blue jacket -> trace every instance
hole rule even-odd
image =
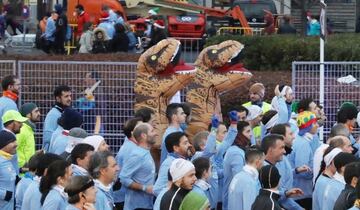
[[[133,150],[129,156],[129,158],[125,159],[123,167],[120,174],[120,179],[122,184],[127,187],[125,197],[124,210],[131,210],[139,208],[148,209],[153,209],[153,196],[145,192],[135,190],[128,188],[132,183],[137,183],[143,186],[151,186],[154,184],[155,174],[155,164],[149,150],[147,150],[141,147],[137,146]]]
[[[293,169],[306,165],[310,168],[313,168],[313,157],[314,155],[312,150],[310,141],[314,140],[313,139],[309,139],[304,136],[301,136],[297,135],[297,136],[293,143],[292,150],[291,154],[289,155],[289,159]],[[305,195],[296,197],[296,199],[311,198],[312,196],[312,190],[313,186],[312,184],[313,172],[311,171],[307,171],[309,172],[297,173],[294,174],[293,187],[302,189]]]
[[[44,123],[43,132],[43,149],[45,149],[45,151],[50,151],[47,149],[49,149],[51,138],[53,134],[53,132],[57,129],[58,125],[57,121],[61,116],[60,108],[58,107],[53,107],[48,113],[46,116]]]
[[[332,179],[326,183],[325,189],[323,192],[324,198],[324,208],[322,209],[334,209],[334,206],[341,192],[345,187],[345,184],[340,182],[340,181],[333,179]]]
[[[166,148],[165,141],[166,137],[170,134],[176,132],[183,132],[183,131],[180,127],[178,128],[172,127],[174,126],[169,126],[165,131],[162,138],[161,149],[161,154],[160,163],[161,165],[166,158],[167,158],[168,152]]]
[[[154,194],[156,196],[164,189],[167,187],[168,179],[168,172],[170,168],[170,166],[173,160],[174,160],[177,158],[175,154],[173,156],[171,152],[171,155],[168,155],[164,162],[161,165],[158,174],[158,176],[153,188]]]
[[[15,190],[16,172],[14,167],[11,161],[0,155],[0,209],[3,210],[13,210],[15,201],[14,202],[15,194]],[[8,191],[12,193],[11,199],[7,201],[6,202],[5,197]]]
[[[241,172],[235,175],[229,186],[228,193],[229,191],[228,200],[228,208],[226,209],[233,210],[249,210],[254,202],[261,188],[258,178],[258,173],[255,173],[248,170],[247,171],[246,166]]]
[[[280,197],[279,201],[280,205],[287,209],[297,210],[301,210],[303,209],[300,205],[295,202],[293,198],[287,198],[285,194],[287,190],[289,190],[293,188],[293,176],[295,171],[291,166],[291,164],[286,155],[284,155],[282,160],[276,164],[277,169],[278,169],[281,176],[279,185],[279,189],[281,197]]]
[[[326,210],[326,208],[324,208],[326,205],[325,201],[327,196],[329,196],[328,191],[326,194],[325,190],[327,183],[331,182],[331,179],[323,175],[320,175],[315,184],[313,195],[312,197],[313,209],[320,210]]]
[[[193,191],[204,197],[207,197],[208,199],[212,198],[210,196],[210,190],[211,186],[205,181],[200,179],[201,180],[197,180],[193,187],[192,191]]]
[[[56,27],[55,22],[52,17],[49,17],[46,24],[45,33],[45,39],[53,42],[55,41],[55,37]]]
[[[160,210],[160,206],[163,195],[169,190],[166,188],[164,189],[160,192],[156,198],[153,208],[153,210]]]
[[[89,174],[87,170],[77,165],[73,164],[72,165],[72,176],[89,176]]]
[[[238,133],[236,128],[234,128],[230,127],[227,134],[224,139],[224,140],[221,144],[217,145],[216,146],[216,151],[215,155],[210,158],[210,160],[212,167],[212,175],[209,179],[209,181],[208,181],[211,186],[209,190],[210,192],[210,196],[209,200],[211,207],[211,208],[215,208],[217,204],[218,201],[222,201],[222,195],[223,195],[222,191],[224,172],[223,173],[224,169],[223,166],[224,156],[226,152],[230,147],[233,143]]]
[[[124,164],[124,160],[126,160],[129,156],[132,150],[138,146],[133,142],[131,141],[126,137],[125,138],[124,143],[123,143],[118,152],[115,158],[120,168],[120,170],[119,175],[120,175],[122,168]],[[115,203],[119,203],[124,202],[125,198],[126,187],[125,186],[121,186],[121,189],[117,191],[114,191],[113,195],[114,197],[114,201]]]
[[[0,125],[1,131],[3,128],[2,117],[6,111],[13,110],[19,111],[18,110],[17,105],[14,100],[11,99],[5,96],[1,96],[3,97],[0,97]]]
[[[61,153],[65,152],[65,149],[69,141],[69,136],[66,134],[60,133],[51,143],[49,151],[50,153],[54,153],[58,155],[63,154]]]
[[[41,204],[40,202],[42,193],[39,191],[39,181],[34,180],[36,181],[32,182],[26,190],[24,194],[21,210],[40,210],[41,208]],[[35,179],[39,179],[38,176],[37,178],[33,178]]]
[[[69,204],[68,206],[67,204],[66,210],[80,210],[82,209],[78,209],[78,208],[74,206]]]
[[[46,197],[42,206],[42,210],[65,210],[68,204],[67,202],[67,198],[59,191],[54,188],[50,190]]]
[[[109,189],[105,189],[103,185],[97,180],[94,180],[96,189],[97,189],[96,196],[95,210],[113,210],[114,205],[114,201],[112,196],[112,192],[111,188]]]
[[[16,187],[16,191],[15,195],[16,199],[16,205],[15,203],[16,210],[21,210],[22,204],[24,197],[25,192],[26,190],[30,185],[33,181],[33,177],[28,175],[28,172],[27,172],[24,177],[20,180]]]
[[[223,164],[224,168],[224,178],[223,199],[223,209],[226,210],[228,209],[228,192],[229,186],[233,178],[236,174],[240,172],[245,164],[245,151],[239,147],[235,145],[232,145],[227,151],[225,155]]]

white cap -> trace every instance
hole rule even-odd
[[[84,139],[83,139],[82,143],[88,144],[94,147],[95,151],[97,151],[101,143],[101,142],[105,140],[102,136],[98,135],[92,135],[94,136],[89,136]]]
[[[189,172],[192,170],[195,170],[195,168],[193,164],[189,161],[184,159],[178,158],[179,159],[175,159],[171,164],[170,169],[170,173],[172,177],[172,181],[175,182],[183,177]]]
[[[247,108],[249,112],[246,119],[248,121],[253,120],[258,117],[258,116],[262,114],[262,110],[259,106],[255,105],[251,105],[251,106],[245,108]]]
[[[360,112],[358,112],[356,122],[357,120],[358,127],[360,127]]]
[[[342,152],[342,150],[338,148],[334,148],[333,150],[324,157],[324,161],[327,167],[328,166],[329,166],[333,160],[336,156],[337,155]]]

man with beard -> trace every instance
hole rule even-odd
[[[186,137],[185,133],[181,132],[175,132],[168,135],[165,140],[166,148],[169,153],[167,157],[161,165],[159,171],[158,179],[155,183],[153,190],[155,195],[157,196],[161,191],[163,189],[167,187],[168,177],[168,173],[170,166],[174,160],[178,158],[187,159],[191,156],[192,152],[191,151],[191,145],[188,138]]]
[[[2,210],[14,210],[15,188],[15,184],[17,175],[16,170],[12,162],[13,157],[16,153],[16,148],[17,146],[16,141],[16,137],[12,133],[2,130],[0,133],[0,178],[1,194],[0,205]]]
[[[192,189],[197,179],[195,174],[196,174],[194,165],[189,161],[182,158],[177,158],[172,161],[169,171],[172,178],[173,183],[168,191],[164,195],[161,201],[160,210],[179,209],[180,206],[184,198]]]
[[[150,153],[150,148],[154,145],[156,140],[157,134],[154,129],[149,123],[143,123],[137,126],[136,126],[133,132],[133,135],[137,142],[137,146],[133,149],[128,158],[124,160],[121,172],[119,176],[122,184],[126,186],[126,191],[124,205],[124,209],[153,209],[153,186],[155,178],[155,164]]]
[[[43,150],[48,151],[50,144],[51,139],[53,132],[57,129],[58,125],[58,123],[57,122],[64,110],[66,108],[71,106],[72,97],[71,88],[65,85],[61,85],[61,86],[56,87],[54,91],[54,95],[56,102],[52,109],[50,110],[46,116],[44,123],[43,134]]]
[[[20,130],[20,133],[16,135],[18,147],[17,148],[18,164],[20,168],[24,166],[30,159],[35,153],[35,137],[34,135],[36,128],[35,122],[40,122],[40,111],[36,104],[34,103],[24,103],[20,108],[20,112],[22,116],[27,118],[28,120],[23,123],[23,125]]]
[[[14,136],[16,140],[16,134],[18,134],[19,133],[23,123],[29,119],[26,118],[21,116],[21,114],[17,111],[13,110],[9,110],[2,116],[2,120],[4,128],[2,129],[8,132],[12,135],[14,135]],[[12,163],[15,169],[17,174],[19,174],[18,159],[17,155],[16,154],[12,155],[10,160]]]
[[[0,99],[0,117],[2,117],[6,111],[13,110],[19,111],[18,110],[16,102],[18,100],[18,96],[20,91],[20,80],[14,75],[9,75],[4,77],[1,84],[2,86],[3,93],[1,98]],[[0,119],[0,128],[3,128],[3,121],[2,123]]]

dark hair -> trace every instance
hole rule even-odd
[[[123,130],[124,134],[127,138],[131,138],[132,134],[132,133],[138,122],[144,121],[139,117],[135,117],[135,118],[130,119],[126,121],[123,127]]]
[[[192,162],[195,167],[195,172],[196,170],[195,176],[196,174],[197,179],[201,179],[204,173],[205,172],[209,170],[210,166],[210,162],[208,158],[204,157],[199,157],[195,159]]]
[[[275,134],[272,134],[265,136],[262,141],[261,144],[261,148],[264,153],[267,154],[268,150],[276,145],[276,142],[279,140],[283,141],[284,139],[285,138],[281,135]]]
[[[261,168],[259,172],[259,180],[261,184],[262,188],[269,189],[269,188],[273,188],[279,185],[279,183],[281,176],[278,170],[275,166],[271,165],[266,165]]]
[[[360,180],[359,182],[360,178],[359,176],[358,178],[358,182],[357,182],[355,190],[356,194],[356,198],[359,199],[360,199]]]
[[[351,120],[357,118],[358,111],[356,107],[354,106],[345,106],[340,109],[337,114],[337,122],[340,123],[346,123],[347,120]]]
[[[80,201],[80,197],[79,194],[81,192],[84,192],[92,186],[87,185],[92,182],[93,185],[92,179],[88,176],[73,176],[70,181],[68,185],[65,187],[64,191],[69,194],[68,199],[68,203],[71,204],[75,204],[79,202]],[[86,185],[90,186],[88,188],[84,189],[83,190],[84,186],[88,186]],[[74,193],[75,192],[80,192],[78,194],[73,195]]]
[[[357,159],[353,154],[342,152],[341,152],[335,156],[333,160],[334,162],[335,167],[338,173],[339,171],[340,173],[341,168],[345,166],[350,163],[358,161],[358,157]]]
[[[125,33],[125,29],[124,25],[120,23],[117,23],[114,25],[115,33]]]
[[[14,85],[15,83],[15,79],[19,79],[18,78],[16,75],[9,75],[5,76],[2,80],[1,85],[2,83],[2,88],[5,92],[7,90],[10,85]]]
[[[297,112],[299,113],[304,111],[308,111],[309,109],[309,105],[313,102],[315,101],[311,98],[306,98],[301,100],[300,100],[298,105],[298,109]]]
[[[29,160],[26,164],[26,165],[29,169],[29,171],[34,172],[36,172],[39,161],[41,156],[45,154],[41,152],[39,153],[35,153]]]
[[[112,153],[108,151],[103,151],[105,152],[96,152],[91,156],[89,164],[89,168],[88,170],[91,175],[94,179],[98,179],[100,176],[100,170],[104,168],[108,167],[109,163],[108,162],[108,157],[113,157]]]
[[[234,144],[235,145],[245,148],[245,147],[249,146],[250,142],[250,139],[247,139],[242,133],[246,127],[250,126],[250,124],[248,122],[244,121],[240,121],[237,123],[237,127],[238,133],[235,139]]]
[[[95,150],[93,146],[88,144],[80,143],[75,146],[71,152],[71,162],[76,165],[77,165],[77,160],[78,158],[83,159],[86,157],[87,152]]]
[[[77,9],[83,11],[84,11],[84,9],[83,5],[79,4],[77,5],[76,5],[75,9]]]
[[[354,177],[358,178],[359,176],[360,178],[360,162],[354,162],[347,164],[345,168],[344,175],[345,182],[350,185],[353,178]]]
[[[47,169],[51,163],[52,163],[58,160],[64,160],[61,157],[61,156],[51,153],[46,153],[42,155],[39,158],[36,171],[35,174],[36,175],[40,177],[44,175],[45,169]]]
[[[240,112],[244,112],[245,110],[246,114],[246,117],[249,113],[249,112],[247,108],[241,105],[241,106],[234,108],[235,111]]]
[[[178,108],[182,108],[182,105],[179,103],[171,103],[173,104],[169,104],[166,109],[166,116],[168,120],[169,124],[170,122],[171,124],[172,116],[177,114],[177,110]]]
[[[179,146],[180,142],[180,139],[184,136],[186,136],[186,134],[182,132],[174,132],[170,134],[165,138],[165,142],[166,148],[169,154],[170,153],[174,152],[174,151],[173,147],[175,146]]]
[[[268,111],[263,115],[262,120],[263,125],[266,125],[271,119],[271,118],[275,116],[278,112],[274,110],[270,110]]]
[[[255,160],[260,158],[264,156],[264,155],[263,151],[259,149],[256,146],[248,148],[245,152],[245,159],[246,163],[253,163]]]
[[[57,86],[54,91],[53,93],[54,97],[61,97],[62,93],[63,92],[67,92],[71,91],[71,88],[69,86],[65,85],[59,85],[61,86]]]
[[[212,124],[210,123],[208,126],[208,131],[210,132],[212,128]],[[219,122],[219,126],[222,125],[224,125],[226,127],[228,126],[223,122]]]
[[[40,182],[39,189],[42,194],[41,201],[41,205],[43,205],[46,198],[46,197],[51,189],[52,186],[57,184],[57,178],[60,177],[64,177],[66,173],[66,167],[67,169],[70,165],[71,164],[64,160],[57,160],[49,165],[47,173],[45,176],[43,176]]]
[[[188,117],[190,115],[192,111],[192,107],[190,103],[184,102],[185,103],[181,103],[181,108],[182,106],[184,112]]]
[[[92,25],[92,23],[90,22],[85,22],[83,25],[83,32],[88,31]]]
[[[278,124],[273,127],[270,132],[272,134],[276,134],[284,136],[286,136],[286,130],[287,126],[289,128],[291,128],[290,124],[286,123],[282,124]]]
[[[140,109],[135,112],[134,117],[139,118],[141,118],[143,122],[149,122],[151,118],[151,115],[154,115],[155,113],[152,109],[148,108],[145,107]]]

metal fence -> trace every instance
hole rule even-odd
[[[324,110],[328,118],[324,126],[324,137],[326,138],[330,132],[331,127],[336,123],[336,115],[339,108],[343,102],[352,102],[359,107],[360,89],[360,83],[356,81],[349,83],[339,82],[339,79],[351,75],[356,79],[360,79],[360,62],[324,62]],[[292,69],[292,83],[296,99],[302,99],[308,97],[310,97],[319,103],[320,95],[320,62],[293,62]],[[354,130],[357,136],[359,133],[359,129]]]
[[[34,102],[39,106],[42,116],[42,122],[37,124],[36,141],[37,149],[41,148],[42,142],[42,134],[43,122],[47,113],[52,107],[55,101],[53,94],[54,88],[59,85],[69,85],[72,89],[72,106],[83,114],[85,123],[83,126],[89,133],[93,133],[95,125],[95,115],[100,115],[102,119],[101,133],[111,147],[113,152],[118,151],[124,139],[122,128],[125,121],[133,116],[133,109],[135,98],[133,86],[136,76],[137,63],[133,62],[104,62],[100,61],[96,62],[58,61],[0,61],[0,77],[10,74],[15,74],[21,79],[21,91],[18,103],[19,106],[27,102]],[[84,91],[87,87],[86,80],[86,75],[92,72],[96,72],[101,82],[95,93],[96,106],[90,112],[88,108],[90,104],[84,103]],[[185,89],[181,91],[181,100],[185,101]]]

